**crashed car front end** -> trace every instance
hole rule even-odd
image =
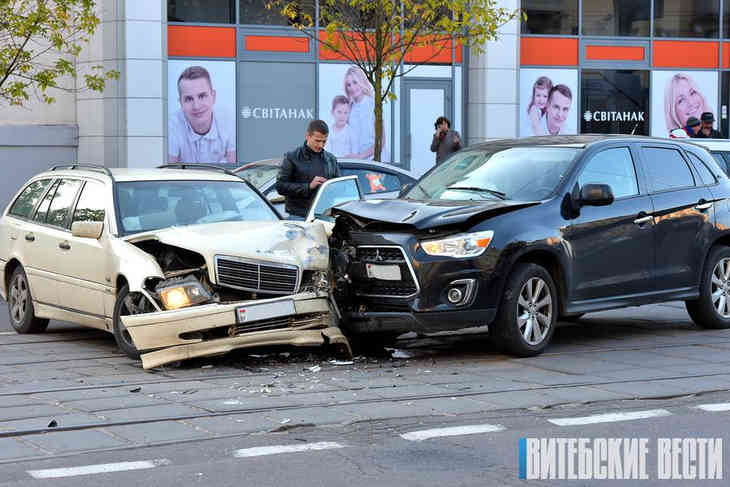
[[[338,317],[330,298],[327,237],[321,224],[276,223],[222,224],[174,228],[135,237],[125,242],[129,263],[139,260],[142,254],[158,268],[159,272],[135,272],[136,288],[131,286],[126,308],[131,311],[121,321],[140,354],[145,369],[184,359],[222,354],[244,347],[280,345],[309,346],[332,345],[349,352],[349,344],[337,325]]]

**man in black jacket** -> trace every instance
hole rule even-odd
[[[722,136],[719,131],[718,131],[713,128],[713,124],[715,120],[712,112],[703,112],[701,116],[701,127],[696,136],[696,138],[722,138]]]
[[[280,171],[277,178],[276,188],[278,193],[285,197],[285,209],[292,219],[304,219],[317,192],[319,186],[328,179],[340,177],[340,173],[336,157],[324,149],[329,131],[327,124],[321,120],[313,120],[308,124],[305,143],[296,149],[285,154]]]

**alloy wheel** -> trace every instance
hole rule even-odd
[[[534,346],[540,344],[547,335],[552,322],[553,308],[552,299],[549,286],[541,277],[532,277],[523,285],[519,295],[517,306],[517,319],[520,332],[524,340],[529,344]]]
[[[713,271],[711,283],[711,292],[713,307],[718,314],[725,319],[730,318],[730,258],[727,257],[720,260],[716,265]]]
[[[10,313],[13,320],[16,324],[20,324],[24,322],[27,311],[29,295],[27,282],[23,275],[18,274],[12,282],[9,295],[9,299]]]

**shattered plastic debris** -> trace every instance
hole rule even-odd
[[[134,393],[139,392],[141,391],[141,387],[137,386],[139,387],[135,387],[129,390],[129,392],[130,392]]]
[[[328,362],[329,364],[338,366],[353,365],[355,361],[349,360],[350,361],[344,360],[337,360],[333,359]]]
[[[391,356],[392,358],[403,359],[413,358],[414,354],[405,350],[397,349],[388,349],[393,351],[391,351]]]
[[[292,421],[291,420],[290,418],[289,418],[285,418],[281,420],[280,424],[286,424]]]
[[[320,371],[321,369],[322,368],[318,365],[316,365],[311,367],[310,367],[306,370],[308,370],[315,373]]]
[[[213,368],[213,365],[209,364],[208,365],[204,365],[200,367],[203,369],[208,369]]]
[[[57,427],[58,425],[58,423],[56,419],[54,418],[48,423],[48,427],[50,428]]]

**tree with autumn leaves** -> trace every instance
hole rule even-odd
[[[100,65],[89,66],[82,74],[77,71],[76,58],[95,32],[100,20],[95,12],[95,0],[0,0],[0,100],[10,105],[24,105],[35,92],[44,103],[54,103],[53,89],[103,91],[107,80],[119,78],[119,72],[115,70],[106,70]],[[81,75],[82,81],[71,88],[62,85],[62,78],[69,77],[76,79]]]
[[[426,63],[442,54],[444,50],[469,46],[473,54],[483,52],[486,42],[498,39],[498,28],[515,17],[519,13],[497,6],[497,0],[319,0],[319,23],[315,17],[315,2],[311,0],[269,0],[266,7],[280,10],[291,26],[321,44],[323,48],[350,62],[361,70],[374,89],[375,143],[373,158],[380,161],[383,147],[383,105],[385,101],[395,99],[394,80],[407,74],[418,65],[406,62],[408,54],[417,48],[426,48],[430,54],[421,63]],[[318,25],[322,31],[315,30]]]

